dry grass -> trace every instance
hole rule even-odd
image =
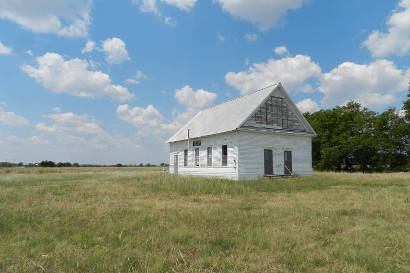
[[[409,173],[385,174],[353,174],[315,173],[314,177],[283,180],[230,181],[214,179],[186,178],[159,174],[157,169],[144,168],[64,169],[4,169],[0,170],[0,272],[410,272],[410,177]]]

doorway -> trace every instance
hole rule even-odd
[[[292,170],[292,152],[290,151],[285,151],[284,154],[284,174],[287,175],[291,175],[293,171]]]
[[[267,175],[273,175],[273,154],[271,149],[265,149],[264,152],[264,174]]]
[[[174,174],[178,174],[178,155],[174,155]]]

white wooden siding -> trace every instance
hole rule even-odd
[[[311,137],[307,136],[288,135],[258,132],[250,132],[243,131],[238,132],[239,162],[238,168],[239,172],[239,179],[253,179],[264,175],[264,149],[272,149],[273,153],[273,168],[274,174],[283,175],[284,173],[284,151],[292,151],[292,165],[293,173],[297,175],[309,176],[312,175],[312,162],[311,141]]]
[[[273,168],[274,174],[280,175],[284,175],[284,151],[292,151],[292,172],[297,175],[308,176],[312,175],[312,154],[311,137],[300,135],[289,135],[250,131],[237,131],[213,136],[200,138],[201,142],[200,151],[200,167],[194,166],[194,151],[196,147],[192,146],[192,138],[188,154],[188,166],[184,167],[184,150],[187,149],[187,141],[176,142],[170,144],[170,173],[174,173],[174,155],[178,155],[178,173],[182,175],[217,177],[227,178],[236,180],[241,179],[255,179],[264,175],[264,149],[271,149],[273,152]],[[222,145],[228,145],[228,166],[222,166]],[[212,147],[212,167],[207,167],[207,147]]]
[[[221,177],[238,180],[238,135],[235,133],[226,133],[223,134],[200,138],[190,140],[190,145],[188,153],[188,166],[184,167],[184,150],[188,148],[188,144],[187,141],[183,141],[172,143],[170,143],[170,173],[174,173],[174,156],[178,154],[178,174],[185,175],[202,176],[217,177]],[[228,159],[227,166],[222,166],[222,145],[228,145]],[[212,167],[207,167],[207,148],[212,146]],[[198,167],[194,166],[195,148],[199,148],[200,160],[200,166]],[[201,146],[197,147],[192,146],[194,140],[201,140]]]

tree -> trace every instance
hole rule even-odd
[[[410,81],[409,84],[407,97],[409,98],[405,101],[402,109],[405,111],[405,117],[408,122],[410,122]]]
[[[40,162],[39,166],[40,165],[42,167],[56,167],[56,164],[52,161],[45,160],[45,161]]]
[[[391,108],[377,116],[375,123],[376,137],[378,145],[378,153],[380,165],[378,169],[400,170],[405,170],[408,163],[409,149],[409,143],[410,127],[405,118],[399,116],[394,108]]]

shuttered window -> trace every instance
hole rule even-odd
[[[186,167],[187,166],[188,158],[188,151],[186,148],[184,151],[184,166]]]
[[[208,147],[207,150],[207,166],[210,167],[212,166],[212,147]]]
[[[199,167],[199,148],[195,148],[195,166]]]
[[[228,152],[227,145],[222,145],[222,166],[227,166]]]

